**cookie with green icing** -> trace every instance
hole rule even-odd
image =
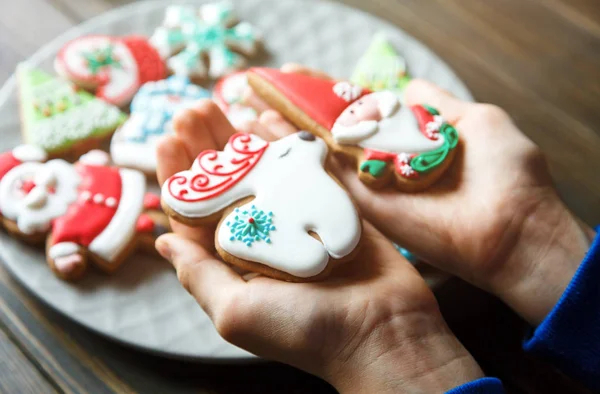
[[[368,49],[360,59],[353,73],[351,80],[354,84],[359,85],[372,91],[382,91],[386,90],[401,93],[410,80],[407,71],[405,59],[397,53],[396,49],[389,43],[386,37],[383,33],[379,33],[373,39]]]
[[[19,82],[23,137],[26,143],[40,147],[47,151],[50,156],[64,156],[73,153],[78,154],[95,147],[103,140],[107,138],[125,121],[126,117],[118,108],[99,99],[87,92],[79,89],[66,80],[55,78],[39,70],[20,67],[17,72]]]

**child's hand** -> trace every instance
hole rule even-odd
[[[314,283],[288,283],[264,277],[256,277],[248,281],[220,260],[214,252],[214,228],[192,228],[173,222],[174,233],[158,238],[157,248],[176,268],[180,281],[208,314],[220,334],[228,341],[263,357],[287,363],[322,377],[344,392],[442,392],[483,375],[479,367],[450,331],[441,317],[435,298],[415,269],[400,255],[383,235],[365,222],[361,249],[355,261],[338,266],[325,281]],[[161,142],[158,152],[158,174],[160,182],[177,172],[188,169],[196,155],[205,149],[222,149],[230,135],[235,132],[219,109],[211,102],[205,101],[177,116],[174,126],[176,133]],[[284,130],[270,123],[270,129],[254,124],[255,131],[265,139],[273,139]]]

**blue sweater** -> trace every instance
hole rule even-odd
[[[552,362],[564,372],[595,390],[600,390],[600,226],[596,228],[597,234],[589,251],[559,301],[545,319],[534,331],[532,336],[524,341],[524,350],[543,357]],[[449,391],[445,394],[503,394],[504,390],[500,381],[494,378],[484,378],[460,386]]]

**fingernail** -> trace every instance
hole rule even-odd
[[[157,239],[155,243],[155,247],[159,254],[164,258],[170,262],[171,262],[172,253],[167,239],[164,239],[166,238],[162,236]]]

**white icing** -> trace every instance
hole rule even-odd
[[[248,88],[248,82],[246,73],[237,73],[231,76],[224,78],[221,87],[221,94],[223,99],[227,104],[231,104],[238,103],[242,100],[244,94]]]
[[[192,106],[198,99],[211,97],[209,92],[194,85],[186,78],[172,76],[165,80],[145,83],[133,100],[131,105],[132,113],[130,117],[117,131],[111,141],[111,155],[115,164],[141,170],[147,173],[152,173],[156,171],[156,147],[162,136],[173,133],[171,117],[178,111]]]
[[[358,244],[361,232],[360,220],[349,196],[328,174],[323,167],[327,152],[327,147],[323,140],[305,141],[295,134],[270,144],[253,169],[233,187],[214,198],[197,202],[185,202],[177,199],[170,194],[168,181],[163,185],[162,199],[173,210],[184,217],[197,218],[208,216],[247,196],[256,196],[253,201],[240,209],[254,205],[261,210],[273,212],[273,224],[277,228],[270,233],[271,243],[256,241],[249,248],[243,241],[230,241],[230,229],[225,224],[234,214],[224,219],[217,236],[218,243],[228,253],[246,260],[258,262],[299,277],[309,277],[319,274],[326,266],[330,257],[341,258],[348,255]],[[179,174],[189,178],[198,172],[199,164],[197,159],[191,170]],[[249,149],[259,148],[262,141],[254,135]],[[321,239],[323,244],[308,234],[313,230]],[[191,190],[187,197],[193,199],[200,196]],[[232,157],[226,152],[221,154],[226,161]]]
[[[345,126],[335,123],[331,131],[333,137],[339,144],[356,144],[377,132],[378,128],[378,122],[374,120],[370,120],[366,121],[362,121],[355,125],[351,126]]]
[[[333,86],[333,90],[336,95],[346,101],[351,102],[357,99],[362,93],[362,89],[360,86],[351,84],[345,81],[342,81],[337,83]]]
[[[19,146],[15,147],[12,151],[13,156],[18,160],[22,162],[27,162],[31,161],[38,162],[42,162],[47,160],[47,153],[41,148],[37,146],[24,144]]]
[[[156,150],[156,146],[162,135],[153,136],[148,138],[145,143],[131,142],[124,138],[124,133],[128,132],[129,128],[135,128],[137,123],[135,118],[140,116],[133,115],[125,125],[115,133],[111,142],[110,151],[111,156],[115,164],[119,166],[138,169],[146,173],[151,173],[155,172],[157,167]],[[134,129],[139,131],[139,128]]]
[[[50,170],[47,168],[43,167],[39,172],[35,174],[33,181],[36,186],[53,187],[57,184],[57,177],[55,172]]]
[[[66,66],[57,67],[57,72],[74,81],[86,83],[86,79],[94,77],[87,65],[82,54],[91,51],[95,48],[100,49],[112,45],[112,55],[118,58],[120,65],[109,65],[98,72],[96,76],[101,75],[107,82],[98,88],[98,95],[107,101],[118,106],[123,106],[128,103],[139,88],[138,71],[137,62],[128,47],[122,41],[106,36],[90,36],[73,40],[63,48],[63,56],[61,60]]]
[[[32,234],[47,231],[50,227],[51,221],[56,218],[65,214],[70,204],[78,198],[77,188],[81,180],[78,174],[72,165],[62,160],[52,160],[46,163],[27,162],[10,170],[0,182],[0,210],[3,216],[10,220],[16,221],[20,231],[25,234]],[[47,194],[45,205],[36,208],[28,207],[25,194],[21,189],[22,181],[31,180],[41,171],[52,171],[58,180],[53,194]]]
[[[232,51],[229,47],[247,55],[252,55],[256,50],[259,35],[249,23],[241,23],[236,26],[231,27],[237,19],[231,1],[202,5],[197,13],[195,8],[187,6],[174,5],[167,7],[164,21],[151,37],[150,42],[167,62],[167,66],[175,75],[188,76],[198,78],[210,77],[216,78],[243,67],[245,60],[242,56]],[[202,58],[205,53],[210,59],[210,67],[207,69]]]
[[[132,240],[136,231],[136,223],[143,209],[143,202],[146,189],[146,180],[143,174],[137,171],[125,169],[119,169],[122,182],[122,191],[117,209],[111,221],[105,229],[93,240],[88,249],[108,262],[113,262]]]
[[[25,197],[23,203],[27,208],[36,210],[44,206],[47,202],[48,194],[46,188],[39,186],[35,186]]]
[[[76,243],[70,242],[61,242],[52,246],[48,251],[48,256],[54,260],[60,257],[66,257],[75,254],[79,252],[79,247]]]
[[[399,106],[399,100],[397,95],[393,93],[388,91],[383,91],[385,92],[376,93],[378,97],[378,108],[382,118],[386,118],[391,116],[395,113]]]
[[[436,140],[429,139],[421,132],[417,121],[411,109],[407,106],[401,106],[399,110],[392,111],[390,115],[377,123],[375,132],[371,129],[374,125],[373,121],[364,121],[354,126],[344,126],[336,121],[332,129],[332,134],[335,140],[343,144],[357,145],[361,147],[391,153],[422,153],[434,150],[442,146],[445,139],[441,136]],[[384,103],[388,97],[386,92],[371,93],[380,96],[384,93]],[[390,104],[394,100],[389,100],[382,106],[387,106],[386,112],[389,112]]]
[[[26,137],[28,141],[33,144],[38,145],[51,151],[57,149],[63,148],[68,141],[79,141],[90,137],[96,132],[102,130],[113,131],[110,129],[116,127],[121,117],[121,112],[116,108],[99,100],[92,100],[76,107],[70,109],[63,113],[59,113],[47,118],[41,119],[32,125],[27,130]]]
[[[101,150],[96,149],[90,151],[79,158],[79,162],[89,165],[102,166],[108,165],[110,162],[110,156],[105,152]]]
[[[252,108],[237,104],[233,104],[229,109],[226,114],[228,119],[234,128],[240,128],[248,123],[258,119],[257,112]]]

